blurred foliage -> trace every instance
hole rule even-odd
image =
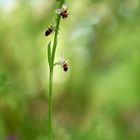
[[[136,140],[140,139],[140,113],[139,109],[140,105],[140,41],[140,4],[139,0],[88,0],[84,1],[80,0],[73,1],[69,0],[68,3],[69,18],[61,21],[61,27],[57,52],[57,60],[63,55],[70,60],[70,67],[68,72],[64,73],[60,66],[55,68],[54,87],[53,123],[54,133],[54,140]],[[47,140],[47,103],[48,77],[47,50],[46,45],[53,37],[52,35],[46,38],[43,33],[51,23],[54,23],[55,11],[57,4],[55,0],[0,0],[0,140],[7,140],[11,139],[22,140]]]

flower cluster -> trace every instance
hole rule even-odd
[[[56,10],[55,12],[59,15],[64,19],[68,17],[69,13],[68,15],[67,9],[67,5],[65,3],[64,5],[63,3],[62,8]],[[54,30],[55,32],[55,28],[52,26],[48,27],[48,28],[45,33],[45,36],[49,36],[52,32],[53,33]]]
[[[60,19],[62,16],[63,19],[67,18],[69,14],[68,14],[67,10],[67,6],[65,2],[61,7],[62,8],[60,8],[54,11],[60,16]],[[55,65],[61,65],[61,66],[65,72],[67,72],[69,67],[68,62],[68,61],[63,58],[61,60],[54,64]],[[48,36],[54,32],[57,33],[57,28],[56,30],[57,27],[50,25],[52,26],[47,27],[49,28],[45,31],[45,36]],[[52,56],[51,51],[49,51],[48,56]],[[48,59],[53,59],[51,58],[50,58]],[[50,43],[49,45],[51,45]],[[48,47],[49,49],[49,46]]]

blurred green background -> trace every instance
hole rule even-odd
[[[62,54],[70,61],[69,71],[65,73],[60,66],[55,67],[53,101],[53,124],[54,140],[140,140],[140,0],[67,0],[69,18],[61,21],[58,47],[57,50],[56,61],[59,60]],[[53,35],[45,38],[44,33],[48,26],[55,23],[55,10],[58,4],[55,0],[0,0],[0,140],[47,140],[47,135],[48,97],[48,74],[47,51],[47,45],[49,41],[53,39]]]

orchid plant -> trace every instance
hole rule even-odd
[[[49,36],[50,35],[54,32],[54,37],[53,44],[52,46],[51,40],[49,43],[47,47],[48,55],[49,72],[49,89],[48,93],[49,91],[48,108],[48,138],[50,140],[52,140],[52,96],[53,86],[53,82],[54,66],[57,65],[61,65],[64,71],[66,72],[68,69],[68,65],[67,60],[64,59],[64,58],[57,62],[53,62],[55,61],[55,57],[56,51],[58,40],[58,36],[60,27],[60,23],[61,19],[64,19],[68,17],[67,6],[65,2],[65,0],[57,0],[55,1],[59,2],[59,6],[57,10],[56,8],[55,14],[56,12],[56,17],[55,24],[57,25],[53,26],[48,27],[48,28],[45,33],[45,36]]]

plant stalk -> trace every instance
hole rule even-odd
[[[48,134],[49,140],[52,140],[52,96],[53,82],[53,68],[50,67],[49,80],[49,94],[48,107],[49,105],[48,114],[48,119],[49,121],[48,120],[49,129]]]
[[[51,56],[51,60],[50,62],[51,62],[49,66],[50,70],[49,68],[50,72],[49,70],[49,94],[48,109],[48,122],[49,120],[48,125],[49,128],[48,133],[49,133],[48,136],[48,140],[52,140],[52,100],[53,84],[53,79],[54,67],[54,63],[55,55],[57,44],[59,29],[61,17],[60,15],[57,15],[56,20],[56,26],[54,38],[53,47],[51,52],[52,52]],[[60,9],[65,2],[65,0],[61,0],[59,7]]]

